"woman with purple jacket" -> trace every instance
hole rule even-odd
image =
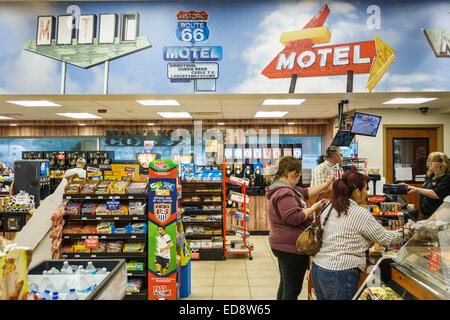
[[[331,176],[327,178],[326,183],[314,187],[304,188],[297,187],[301,174],[301,161],[290,156],[286,156],[279,159],[278,171],[274,181],[266,190],[266,196],[268,200],[267,209],[270,227],[269,242],[272,251],[278,260],[280,275],[280,282],[276,300],[296,300],[301,291],[304,275],[309,266],[309,256],[300,254],[296,248],[296,241],[300,233],[304,231],[312,222],[314,212],[319,212],[323,205],[320,201],[315,203],[311,207],[306,200],[310,197],[314,197],[322,191],[330,186],[333,180]]]

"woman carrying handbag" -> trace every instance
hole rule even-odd
[[[311,224],[314,212],[319,211],[323,206],[323,202],[319,201],[310,206],[306,201],[309,197],[313,197],[325,189],[329,187],[332,182],[332,177],[328,178],[326,183],[315,187],[303,188],[297,187],[301,174],[301,161],[292,157],[289,156],[279,159],[278,170],[275,181],[266,189],[266,196],[268,200],[267,209],[270,227],[269,242],[272,251],[277,258],[280,274],[280,282],[277,294],[277,300],[296,300],[301,291],[304,275],[309,266],[309,256],[298,252],[296,246],[296,241],[299,235]]]

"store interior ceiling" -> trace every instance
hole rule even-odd
[[[400,92],[346,93],[284,94],[117,94],[79,95],[69,94],[47,95],[22,94],[18,95],[0,95],[0,116],[11,118],[0,120],[0,126],[8,124],[39,120],[83,121],[87,123],[91,121],[99,122],[104,120],[139,121],[155,121],[156,123],[167,120],[161,117],[157,112],[189,112],[192,117],[189,121],[200,120],[222,120],[227,124],[236,124],[260,119],[255,117],[256,111],[288,111],[281,119],[287,122],[296,119],[332,118],[338,116],[338,104],[343,100],[349,100],[344,106],[344,113],[357,109],[370,113],[370,109],[394,109],[417,110],[426,106],[430,114],[441,114],[450,115],[450,92],[444,92]],[[6,102],[18,100],[45,100],[61,105],[57,107],[26,107]],[[161,100],[170,99],[178,100],[179,106],[143,106],[136,101],[149,99]],[[383,104],[394,98],[418,98],[438,98],[422,104]],[[299,105],[263,105],[264,99],[307,99]],[[56,114],[59,113],[78,113],[80,112],[88,113],[101,117],[93,120],[75,120]],[[264,122],[271,119],[263,119]],[[277,119],[278,125],[281,120]]]

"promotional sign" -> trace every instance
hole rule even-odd
[[[163,299],[173,300],[177,299],[177,218],[180,211],[177,203],[178,198],[177,185],[177,164],[171,160],[154,160],[149,165],[149,185],[148,208],[148,265],[149,287],[148,297],[150,300]]]
[[[370,73],[366,87],[371,91],[395,59],[394,50],[375,35],[376,40],[328,46],[313,47],[315,44],[329,43],[331,34],[327,27],[323,25],[330,12],[327,4],[300,30],[285,32],[281,35],[280,41],[286,46],[267,66],[262,72],[263,75],[271,79],[280,78],[288,78],[294,75],[301,77],[344,75],[351,71],[355,74]]]
[[[197,42],[203,42],[209,39],[210,32],[207,23],[208,18],[208,14],[204,11],[199,12],[193,11],[185,12],[180,10],[177,15],[178,22],[176,32],[177,39],[183,42],[189,42],[193,44]]]
[[[171,79],[217,79],[219,75],[219,70],[218,63],[168,63],[168,78]]]

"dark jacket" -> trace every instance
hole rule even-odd
[[[267,206],[267,210],[270,228],[269,239],[269,243],[272,248],[280,251],[299,254],[296,248],[296,241],[300,233],[304,231],[311,223],[313,219],[312,214],[307,220],[302,210],[311,206],[305,201],[308,199],[308,190],[300,187],[292,187],[280,180],[275,180],[266,190],[266,196],[268,200]]]
[[[445,174],[433,181],[434,174],[429,175],[431,176],[427,176],[426,180],[423,186],[423,188],[434,190],[439,199],[433,199],[425,196],[421,194],[420,197],[420,209],[425,219],[429,218],[437,209],[443,202],[444,198],[450,194],[450,174]]]

